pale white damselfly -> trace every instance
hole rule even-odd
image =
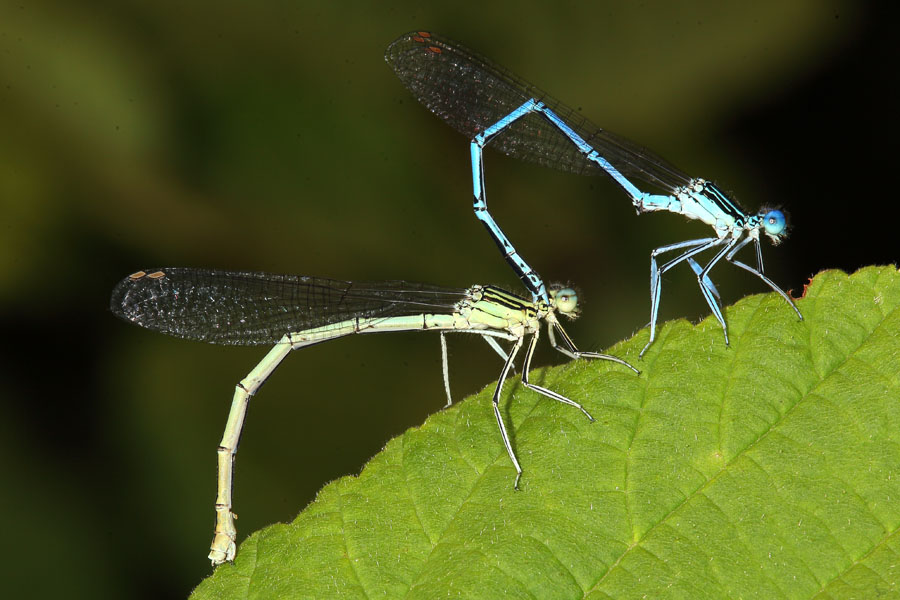
[[[233,463],[250,399],[290,351],[352,334],[431,330],[441,332],[442,365],[448,406],[451,402],[445,333],[474,333],[486,339],[505,360],[492,398],[493,409],[503,443],[516,471],[514,485],[517,489],[522,470],[512,446],[498,405],[503,384],[528,336],[521,378],[524,387],[580,410],[593,422],[591,415],[580,404],[560,394],[529,382],[529,371],[543,320],[552,346],[569,357],[611,360],[637,371],[622,359],[605,354],[579,351],[558,320],[557,313],[574,319],[578,314],[577,294],[570,288],[551,290],[548,301],[529,301],[493,286],[476,285],[464,290],[402,281],[352,282],[305,276],[179,268],[141,270],[123,279],[112,292],[111,311],[126,321],[176,337],[226,345],[275,345],[235,389],[231,409],[219,448],[215,530],[209,558],[214,566],[234,559],[236,552],[236,532],[232,502]],[[497,339],[513,342],[507,353],[497,343]]]

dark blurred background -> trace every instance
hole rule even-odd
[[[795,227],[785,245],[764,250],[769,276],[796,295],[818,270],[896,262],[895,194],[886,176],[896,169],[897,45],[893,21],[874,4],[835,1],[578,3],[393,3],[269,2],[253,7],[201,1],[54,3],[0,2],[0,330],[2,334],[0,460],[3,587],[31,596],[181,598],[211,570],[205,558],[213,523],[215,455],[234,386],[268,349],[222,348],[168,338],[117,321],[108,310],[109,291],[120,278],[143,267],[196,266],[308,274],[347,279],[397,278],[455,286],[494,282],[524,292],[471,212],[468,142],[413,101],[382,59],[386,45],[407,30],[429,28],[463,42],[539,85],[598,123],[652,149],[691,174],[716,180],[750,211],[763,204],[787,207]],[[291,355],[253,402],[236,469],[240,539],[267,523],[290,520],[328,480],[354,473],[389,440],[444,406],[437,335],[400,334],[339,340]],[[583,348],[603,348],[634,333],[648,320],[648,254],[656,246],[711,234],[707,227],[667,213],[636,217],[626,197],[605,179],[571,176],[488,154],[487,189],[494,214],[527,259],[550,281],[575,281],[586,300],[584,318],[568,329]],[[451,338],[451,381],[456,400],[495,381],[501,362],[478,340]],[[660,317],[698,319],[709,313],[686,266],[667,276]],[[767,289],[755,278],[723,263],[714,278],[727,303]],[[545,347],[535,364],[561,362]]]

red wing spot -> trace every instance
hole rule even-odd
[[[435,54],[440,54],[443,52],[442,51],[439,47],[435,46],[428,46],[427,51],[432,53]]]
[[[423,38],[430,38],[431,36],[431,34],[429,32],[425,31],[419,31],[415,33],[419,34],[417,35]]]
[[[142,278],[147,275],[144,271],[139,271],[129,275],[129,279],[133,280],[137,280]]]
[[[413,41],[420,43],[424,43],[425,39],[424,38],[417,35],[412,37]]]
[[[154,279],[159,279],[165,277],[165,273],[162,271],[158,271],[148,275],[149,278]]]

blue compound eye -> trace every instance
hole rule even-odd
[[[766,234],[773,237],[777,237],[783,234],[786,228],[786,218],[782,211],[778,210],[772,210],[764,215],[763,225]]]

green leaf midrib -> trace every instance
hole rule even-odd
[[[422,527],[423,534],[431,541],[431,549],[423,561],[423,565],[427,565],[434,553],[441,545],[444,535],[452,526],[461,512],[467,505],[474,492],[478,489],[478,483],[473,484],[466,497],[457,507],[453,517],[447,520],[446,525],[435,541],[429,536],[416,508],[417,519]],[[481,481],[485,476],[486,470],[500,461],[508,460],[506,449],[501,445],[499,451],[486,469],[480,471],[466,458],[466,462],[478,475],[477,481]],[[550,399],[542,398],[532,402],[519,425],[520,429],[532,418],[542,401]],[[503,398],[510,399],[521,385],[519,380],[512,380],[505,384]],[[408,587],[403,597],[407,598],[421,580],[423,572],[419,572]],[[536,379],[551,367],[543,367],[530,372],[532,377]],[[577,578],[574,573],[559,561],[557,561],[570,575],[573,582],[577,583]],[[404,473],[404,480],[407,484],[410,500],[415,505],[414,495],[408,488],[408,481]],[[494,381],[483,389],[492,389],[497,385]],[[454,444],[458,447],[458,440],[452,437]],[[505,575],[515,578],[511,574],[501,570]],[[528,536],[542,544],[542,540],[537,540],[534,536]],[[465,457],[465,453],[460,450],[458,455]],[[515,441],[514,432],[510,432],[511,438]],[[407,441],[404,437],[403,446]],[[478,391],[475,395],[482,393]]]
[[[707,597],[761,593],[767,597],[846,597],[868,590],[894,591],[893,563],[900,554],[900,508],[896,480],[900,415],[900,356],[895,333],[900,325],[900,277],[895,268],[873,267],[850,276],[834,271],[817,276],[800,305],[808,320],[801,325],[774,295],[745,298],[728,310],[733,349],[725,350],[719,325],[710,318],[695,326],[683,321],[667,324],[642,365],[646,378],[584,361],[532,373],[542,384],[582,401],[599,419],[600,430],[585,425],[579,413],[533,394],[512,378],[504,388],[502,407],[527,473],[525,495],[510,492],[512,472],[487,403],[493,386],[394,440],[359,475],[333,482],[293,525],[276,525],[250,537],[234,567],[219,570],[210,585],[246,595],[289,590],[367,597],[387,592],[391,597],[429,597],[441,588],[487,598],[503,591],[523,597],[616,597],[619,593]],[[646,340],[646,331],[610,351],[631,358]]]
[[[821,377],[812,388],[801,396],[799,400],[792,405],[765,431],[749,444],[736,453],[721,469],[690,493],[680,502],[665,513],[664,517],[642,534],[639,539],[632,543],[600,577],[595,584],[587,589],[583,595],[585,597],[597,590],[604,580],[629,553],[635,549],[641,547],[641,543],[651,535],[660,525],[664,525],[668,518],[676,514],[680,508],[688,503],[729,469],[733,463],[767,437],[769,433],[780,425],[810,394],[826,377]],[[477,483],[471,489],[465,500],[459,504],[453,517],[447,520],[446,525],[435,540],[428,533],[420,517],[418,508],[415,504],[414,494],[409,493],[410,500],[414,506],[418,521],[426,538],[431,542],[431,550],[422,563],[426,566],[437,548],[441,545],[445,533],[450,530],[460,512],[466,507],[469,499],[477,488]],[[644,379],[640,408],[636,410],[637,421],[626,451],[626,465],[631,463],[627,457],[631,454],[632,443],[637,436],[639,422],[642,415],[645,402],[647,398],[648,381]],[[525,416],[517,426],[522,429],[532,417],[544,398],[531,403]],[[631,506],[628,499],[631,495],[627,487],[628,480],[626,471],[625,488],[626,504],[628,508],[629,526],[634,533]],[[424,571],[420,571],[409,586],[404,597],[408,597],[420,581]],[[758,295],[754,314],[764,308],[765,295]],[[501,448],[490,465],[506,458],[506,451]],[[658,350],[665,346],[669,336],[662,334],[657,342]],[[508,399],[520,384],[516,381],[512,381],[507,392],[510,396],[504,395]],[[835,364],[830,374],[839,369],[853,353],[851,353],[840,363]],[[484,471],[478,472],[477,468],[469,463],[472,468],[478,473],[478,481],[486,475]],[[730,357],[733,365],[738,359],[739,349]],[[577,582],[577,578],[565,565],[561,565],[569,572],[573,582]],[[661,353],[657,352],[654,356],[653,363],[657,360]],[[714,318],[710,316],[703,321],[710,321]],[[734,370],[729,369],[729,379]],[[653,364],[648,364],[648,370],[652,369]],[[860,347],[869,335],[859,343]],[[728,386],[723,387],[723,403],[724,393]],[[735,336],[733,342],[737,342],[739,337]],[[534,371],[539,372],[546,370],[545,368]],[[510,573],[503,573],[515,579]],[[734,346],[740,347],[738,343],[733,343]],[[460,456],[465,456],[464,452],[460,452]],[[722,451],[720,442],[718,450]],[[487,387],[492,387],[496,384],[491,384]],[[720,441],[721,439],[721,424],[720,426]],[[744,301],[752,300],[748,298]]]
[[[624,559],[659,527],[664,524],[684,506],[731,468],[734,462],[755,446],[792,413],[796,406],[806,399],[808,393],[802,395],[800,399],[786,411],[759,436],[729,459],[721,469],[688,494],[678,503],[666,512],[663,517],[636,539],[599,578],[596,583],[585,591],[584,597],[599,589],[606,577],[613,572]],[[722,445],[722,419],[724,404],[727,399],[727,394],[733,374],[733,369],[728,369],[729,379],[722,387],[718,420],[717,448],[720,453],[724,452]],[[628,488],[629,480],[626,476],[625,484],[626,505],[628,509],[629,521],[633,532],[631,504],[628,500],[632,494]],[[647,396],[647,387],[649,382],[645,380],[642,393],[642,397],[638,419],[642,415]],[[637,437],[638,429],[637,423],[625,454],[631,455],[633,441]],[[737,361],[740,350],[736,350],[732,355],[731,360],[732,365]],[[667,337],[659,340],[660,347],[666,344]],[[759,302],[753,314],[756,315],[763,303]],[[656,353],[654,362],[662,354]],[[631,459],[627,458],[626,465],[630,465]],[[734,343],[736,347],[740,348],[740,344]],[[705,320],[710,320],[714,317],[709,317]],[[732,341],[737,342],[737,338]]]
[[[818,388],[850,361],[863,346],[885,326],[884,321],[900,310],[896,308],[887,313],[882,310],[882,321],[862,338],[853,349],[839,363],[835,363],[829,371],[819,377],[815,384],[807,391],[758,437],[728,460],[725,466],[684,498],[681,502],[665,513],[664,517],[650,528],[634,542],[619,557],[601,576],[596,583],[585,592],[584,597],[599,589],[603,582],[630,552],[637,548],[660,526],[666,523],[668,519],[730,469],[738,459],[743,457],[765,439],[788,419],[800,405],[813,395]],[[841,576],[872,553],[899,530],[892,531],[872,512],[873,517],[883,526],[886,534],[861,557],[852,561],[850,566],[838,576]],[[824,583],[817,593],[821,593],[837,577]],[[631,445],[637,432],[637,427],[626,451],[630,453]],[[641,407],[643,408],[647,388],[645,384]],[[720,420],[720,439],[719,448],[721,452],[721,417]],[[630,495],[626,481],[626,498]],[[811,575],[815,578],[815,571],[808,568]],[[763,303],[759,303],[755,312],[758,312]],[[811,364],[815,364],[813,357],[810,353]],[[892,387],[897,387],[890,381],[886,382]],[[734,371],[729,370],[729,378]],[[629,519],[632,512],[629,508]],[[757,464],[760,469],[765,470]]]

